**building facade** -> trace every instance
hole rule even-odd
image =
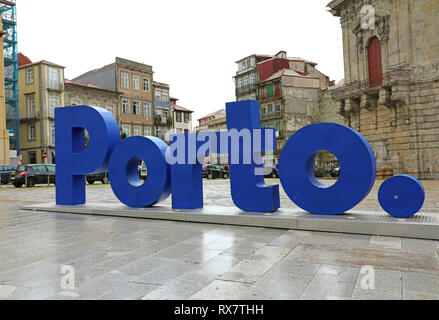
[[[164,141],[169,142],[173,124],[172,114],[170,106],[169,85],[164,83],[157,82],[153,81],[154,99],[154,127],[155,131],[154,135]]]
[[[99,87],[93,84],[88,83],[80,84],[75,82],[71,80],[66,79],[64,84],[65,86],[65,105],[67,106],[86,105],[95,106],[103,108],[112,113],[116,120],[118,120],[118,116],[117,107],[119,103],[123,96],[123,94],[115,91]]]
[[[95,70],[93,70],[73,79],[74,82],[82,84],[92,84],[111,91],[122,93],[123,96],[117,105],[116,113],[121,133],[125,133],[128,136],[150,136],[154,134],[153,77],[153,70],[151,66],[144,64],[120,58],[116,58],[115,62],[111,64]]]
[[[19,67],[19,94],[20,116],[20,141],[23,164],[48,163],[50,164],[55,163],[55,108],[65,106],[64,99],[64,67],[44,60],[39,62],[33,63],[24,58],[22,63]]]
[[[257,84],[259,80],[259,76],[258,72],[257,65],[260,62],[271,58],[273,56],[265,55],[254,54],[236,61],[236,63],[238,66],[238,70],[234,76],[234,80],[236,87],[235,92],[237,101],[248,100],[257,100]]]
[[[421,179],[439,179],[439,21],[438,17],[439,1],[397,0],[333,0],[328,5],[332,14],[340,18],[343,40],[345,75],[344,84],[331,89],[332,99],[336,102],[338,111],[344,118],[345,123],[361,133],[371,144],[377,159],[378,175],[388,171],[393,174],[406,173]]]
[[[221,109],[200,118],[200,119],[196,120],[198,121],[198,125],[195,129],[196,132],[211,131],[217,131],[225,129],[227,129],[227,124],[226,111],[225,109]]]
[[[330,79],[316,68],[317,63],[299,58],[288,57],[286,51],[281,51],[272,56],[256,54],[237,61],[238,69],[235,77],[236,91],[236,100],[258,100],[260,107],[261,127],[276,128],[277,150],[275,154],[266,155],[267,164],[275,165],[284,145],[295,132],[305,126],[310,124],[329,120],[330,117],[332,122],[343,122],[342,116],[335,114],[335,110],[327,110],[334,106],[328,98],[327,89],[333,84]]]
[[[192,123],[192,117],[193,111],[177,105],[178,99],[174,98],[170,98],[170,107],[172,111],[173,127],[173,133],[189,133],[193,132]]]

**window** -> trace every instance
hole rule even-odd
[[[60,98],[57,96],[49,96],[49,117],[50,117],[54,118],[55,112],[54,113],[55,108],[60,107]]]
[[[130,109],[129,100],[127,99],[123,99],[122,102],[122,113],[125,114],[130,114]]]
[[[190,119],[190,114],[188,113],[184,113],[184,121],[185,123],[189,123]]]
[[[129,137],[131,134],[131,125],[122,124],[122,133],[124,133]]]
[[[49,68],[49,88],[59,90],[60,88],[59,70],[55,68]]]
[[[268,107],[268,112],[270,115],[273,111],[273,108],[271,104],[269,104]]]
[[[239,79],[238,82],[238,88],[242,88],[242,79]]]
[[[128,73],[122,72],[121,75],[121,87],[124,88],[129,88],[129,77]]]
[[[381,44],[378,38],[374,37],[370,42],[368,49],[368,59],[369,83],[370,87],[374,87],[381,86],[383,82],[382,56]]]
[[[276,103],[275,105],[275,109],[276,115],[280,115],[281,111],[281,108],[280,103]]]
[[[148,78],[143,78],[143,91],[146,92],[150,92],[150,83]]]
[[[28,139],[29,141],[36,140],[36,129],[35,125],[28,125]]]
[[[34,95],[32,95],[27,97],[27,118],[34,118],[35,116],[35,100]]]
[[[55,125],[53,122],[51,125],[51,145],[53,145],[54,147],[55,143]]]
[[[144,136],[151,136],[151,128],[147,127],[145,127],[144,130]]]
[[[140,90],[140,79],[138,75],[133,75],[133,80],[132,78],[133,84],[133,89],[136,90]]]
[[[280,97],[280,85],[277,81],[277,84],[276,82],[274,86],[275,94],[274,92],[275,97]]]
[[[143,102],[143,112],[145,119],[149,119],[151,116],[151,104],[148,102]]]
[[[140,102],[138,101],[133,101],[133,114],[139,116],[141,115],[140,106]]]
[[[251,65],[251,60],[249,59],[247,59],[246,63],[248,65],[246,65],[248,69]]]
[[[181,118],[182,114],[180,111],[177,111],[176,114],[176,122],[182,122],[182,116]]]
[[[249,80],[247,76],[245,76],[244,79],[244,86],[247,87],[248,85],[248,80]]]
[[[142,128],[141,126],[137,126],[137,125],[133,127],[133,132],[134,136],[141,136],[142,132]]]
[[[254,85],[255,83],[255,75],[253,74],[251,75],[250,76],[250,84]]]
[[[265,86],[263,87],[261,87],[260,90],[260,94],[261,100],[266,100],[266,90]]]
[[[156,137],[161,138],[162,138],[162,131],[161,127],[158,127],[157,125],[156,129],[156,133],[155,131]]]
[[[161,101],[161,90],[157,89],[155,91],[155,96],[154,94],[155,98],[155,101]]]
[[[35,164],[37,163],[36,156],[36,152],[28,152],[28,163],[31,164]]]
[[[31,84],[34,83],[34,70],[33,68],[29,68],[28,70],[27,68],[26,77],[26,82],[27,84]]]
[[[163,90],[162,93],[162,102],[168,102],[169,100],[169,95],[167,90]]]

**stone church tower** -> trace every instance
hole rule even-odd
[[[395,174],[406,173],[421,179],[439,179],[439,0],[333,0],[328,5],[332,14],[340,18],[343,36],[345,79],[342,85],[331,88],[332,99],[336,102],[338,111],[345,118],[345,123],[361,133],[371,143],[377,158],[378,174],[391,171]]]

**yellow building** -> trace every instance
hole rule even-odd
[[[9,149],[9,133],[6,127],[6,117],[5,94],[5,88],[3,80],[0,84],[0,165],[8,165],[9,163],[10,150]],[[4,34],[2,27],[2,19],[0,15],[0,79],[4,79],[5,72],[4,68],[3,39]]]
[[[44,60],[33,63],[26,57],[20,54],[19,61],[19,95],[20,123],[20,138],[22,158],[22,164],[49,163],[55,163],[55,135],[54,108],[64,106],[64,67]]]

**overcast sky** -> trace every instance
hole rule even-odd
[[[341,31],[339,20],[328,12],[326,6],[329,0],[232,0],[215,1],[211,0],[119,0],[17,0],[19,50],[33,61],[44,59],[65,66],[65,77],[71,79],[85,72],[113,62],[116,56],[152,65],[155,73],[154,80],[169,83],[171,90],[170,95],[180,99],[178,104],[195,111],[194,119],[224,107],[225,103],[235,100],[233,77],[237,69],[236,60],[254,53],[274,54],[281,50],[287,51],[288,56],[304,58],[318,62],[318,69],[336,81],[344,78]]]

